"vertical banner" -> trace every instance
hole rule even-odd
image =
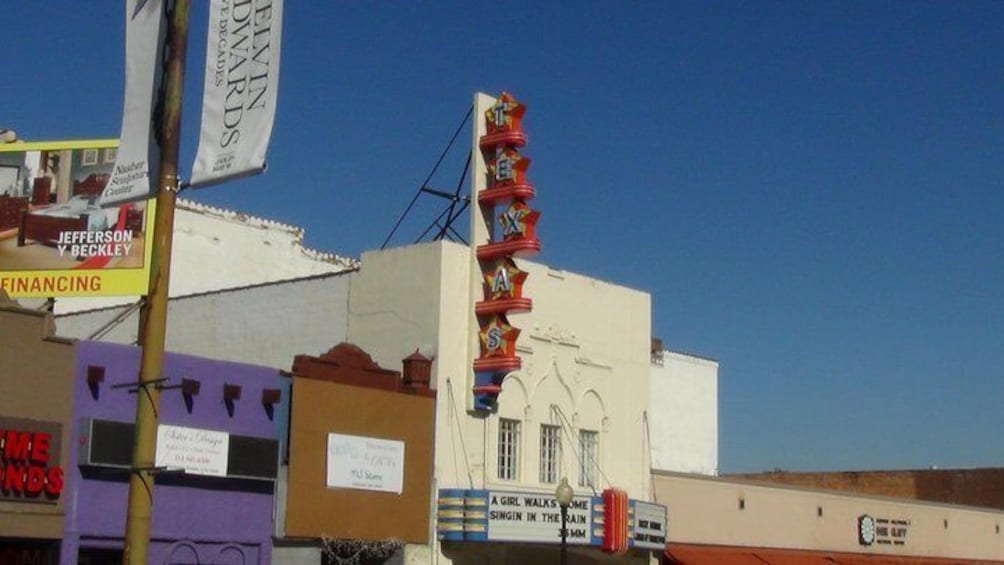
[[[119,149],[113,170],[100,199],[100,205],[106,207],[149,198],[154,191],[151,187],[150,174],[159,164],[159,149],[152,124],[152,118],[163,70],[161,56],[166,26],[166,21],[163,0],[126,0],[126,39],[125,96]]]
[[[281,37],[282,0],[212,0],[210,7],[203,104],[199,145],[190,183],[193,187],[215,184],[236,177],[260,173],[265,168],[265,155],[270,139],[276,109]]]

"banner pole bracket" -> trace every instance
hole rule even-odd
[[[119,383],[111,386],[110,389],[116,389],[127,388],[129,393],[137,393],[141,388],[144,389],[152,384],[157,390],[162,390],[166,387],[161,383],[165,383],[171,379],[165,377],[163,378],[153,379],[142,381]]]

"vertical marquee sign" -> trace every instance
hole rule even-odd
[[[521,367],[521,360],[516,354],[516,340],[521,330],[510,325],[507,316],[512,313],[529,312],[533,302],[521,294],[527,273],[519,269],[513,258],[534,255],[540,251],[541,244],[536,235],[536,224],[540,214],[526,205],[535,195],[534,186],[525,178],[531,160],[520,154],[520,149],[527,144],[527,136],[520,126],[526,108],[505,91],[484,113],[485,134],[477,140],[484,162],[484,182],[476,195],[481,214],[488,226],[488,242],[477,246],[476,255],[483,280],[483,300],[476,302],[475,309],[479,327],[479,356],[472,362],[475,378],[473,389],[475,410],[492,410],[506,374]]]

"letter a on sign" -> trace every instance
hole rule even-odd
[[[491,290],[493,294],[509,294],[511,291],[511,285],[508,270],[503,267],[496,271]]]

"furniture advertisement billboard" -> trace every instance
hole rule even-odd
[[[146,237],[152,227],[154,200],[141,201],[103,208],[98,203],[115,163],[118,150],[118,140],[97,140],[0,144],[0,286],[10,297],[45,297],[141,295],[147,294],[152,248]]]

